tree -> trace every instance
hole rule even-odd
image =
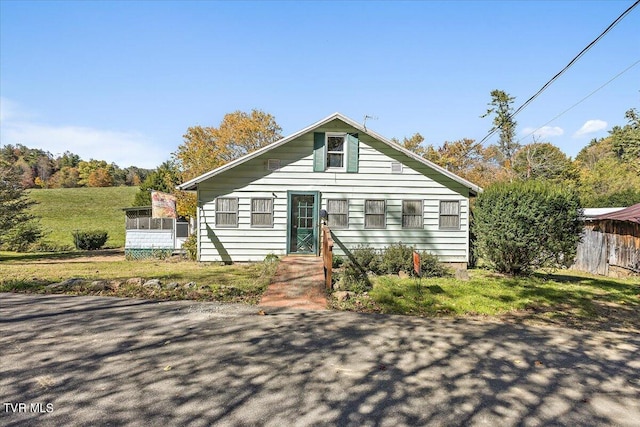
[[[477,197],[473,214],[473,233],[476,238],[476,245],[477,254],[499,272],[516,275],[529,273],[538,268],[554,268],[571,265],[575,257],[577,245],[580,240],[583,224],[581,219],[582,211],[577,192],[569,187],[556,185],[540,181],[517,181],[512,183],[499,183],[488,187]]]
[[[76,167],[64,166],[54,174],[49,180],[49,188],[73,188],[78,186],[79,176],[78,170]]]
[[[625,113],[625,117],[628,121],[628,124],[622,127],[614,126],[610,132],[611,143],[613,151],[619,159],[630,164],[635,171],[640,173],[640,117],[637,110],[632,108]]]
[[[395,138],[392,138],[391,141],[402,146],[407,149],[423,157],[426,152],[426,148],[422,145],[425,139],[420,133],[416,133],[409,138],[404,137],[402,142],[401,142]]]
[[[524,146],[517,151],[514,157],[513,164],[513,170],[517,177],[523,180],[536,179],[550,180],[558,183],[565,182],[576,182],[578,179],[578,171],[571,161],[559,148],[548,142],[541,143],[535,142]]]
[[[86,183],[90,187],[109,187],[113,185],[114,181],[112,175],[107,168],[97,168],[90,173]]]
[[[512,106],[515,99],[505,92],[497,89],[490,92],[491,98],[490,107],[485,114],[480,117],[484,118],[493,115],[493,126],[490,131],[492,132],[497,131],[499,132],[498,150],[501,156],[500,160],[500,164],[507,169],[511,169],[512,160],[516,152],[520,147],[520,145],[515,139],[517,122],[512,118],[513,110]]]
[[[281,129],[273,116],[267,113],[255,109],[250,113],[238,111],[225,115],[218,128],[196,126],[188,128],[184,137],[184,143],[178,147],[174,157],[181,171],[183,180],[189,180],[218,167],[246,154],[278,140],[282,137],[280,133]]]
[[[281,139],[281,129],[273,116],[260,110],[255,109],[248,113],[237,111],[225,115],[218,128],[196,126],[188,128],[184,136],[184,141],[173,155],[181,174],[181,181],[187,181],[225,164],[248,153]],[[191,193],[175,191],[178,201],[178,214],[184,216],[195,216],[195,210],[197,203],[195,196]]]
[[[16,249],[15,245],[17,242],[20,246],[17,249],[22,249],[26,243],[33,243],[41,237],[42,233],[39,227],[35,222],[35,217],[29,212],[29,208],[36,202],[30,200],[26,192],[20,182],[20,177],[12,167],[5,162],[0,161],[0,246],[11,250]]]
[[[151,196],[150,194],[152,190],[168,193],[174,193],[176,185],[180,182],[180,174],[175,164],[169,160],[160,165],[157,169],[148,175],[140,186],[140,190],[135,196],[133,206],[151,206]]]

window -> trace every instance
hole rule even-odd
[[[273,227],[273,198],[252,198],[251,201],[251,227]]]
[[[386,228],[386,205],[385,200],[365,200],[365,228]]]
[[[344,229],[348,228],[348,199],[327,199],[328,224],[330,228],[339,229]]]
[[[459,201],[441,201],[440,204],[439,221],[439,225],[441,229],[460,229],[460,205]]]
[[[216,227],[238,227],[238,198],[216,198]]]
[[[327,168],[344,168],[345,142],[345,135],[337,135],[327,134]]]
[[[391,172],[394,174],[401,174],[403,171],[403,167],[402,163],[398,162],[391,162]]]
[[[402,228],[414,229],[423,227],[423,213],[422,200],[403,200],[402,205]]]

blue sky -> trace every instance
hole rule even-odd
[[[273,114],[287,136],[337,111],[361,123],[368,114],[367,126],[388,138],[409,136],[418,131],[433,145],[464,138],[482,139],[492,126],[489,118],[479,118],[486,110],[492,89],[501,89],[516,97],[515,108],[523,103],[625,10],[633,1],[579,1],[329,2],[168,2],[0,1],[0,144],[20,143],[59,154],[69,149],[85,159],[96,158],[127,166],[156,167],[176,150],[188,126],[218,126],[225,113],[256,108]],[[584,98],[640,59],[640,7],[636,8],[565,74],[516,117],[522,143],[532,142],[531,131],[545,125],[536,135],[539,140],[552,142],[572,157],[593,138],[605,136],[612,126],[625,124],[624,111],[640,105],[640,63],[631,68],[556,120],[546,123]]]

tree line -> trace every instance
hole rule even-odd
[[[472,139],[463,139],[451,142],[447,141],[438,147],[424,143],[424,138],[418,133],[396,142],[436,164],[484,188],[496,183],[510,183],[516,181],[540,180],[574,189],[579,195],[583,207],[626,207],[640,202],[640,116],[635,108],[628,109],[625,116],[627,123],[621,126],[614,126],[606,137],[594,139],[572,159],[550,142],[538,140],[528,144],[521,144],[516,138],[516,122],[512,116],[514,98],[502,91],[496,90],[491,93],[492,99],[489,109],[483,117],[493,116],[493,129],[500,134],[496,144],[484,145]]]
[[[0,146],[0,162],[14,170],[23,189],[36,188],[63,188],[86,187],[135,186],[139,186],[152,170],[131,166],[123,169],[114,163],[108,163],[103,160],[82,160],[79,155],[66,151],[62,155],[54,156],[50,153],[41,149],[30,148],[20,144]]]

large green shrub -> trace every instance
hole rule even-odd
[[[511,274],[525,274],[542,267],[556,268],[569,265],[573,262],[583,226],[581,218],[582,211],[577,193],[570,188],[534,181],[502,183],[491,185],[477,198],[474,209],[474,231],[478,255],[499,272]]]
[[[182,247],[185,251],[188,258],[189,259],[194,261],[197,260],[197,237],[196,233],[192,233],[194,234],[189,235],[183,244]]]
[[[102,248],[106,242],[108,238],[108,234],[106,231],[98,230],[93,231],[77,231],[73,232],[73,236],[76,249],[87,250],[96,250]]]
[[[401,242],[398,242],[386,247],[382,253],[381,268],[381,272],[389,274],[398,274],[401,270],[410,273],[413,271],[413,257],[414,247],[405,245]]]

